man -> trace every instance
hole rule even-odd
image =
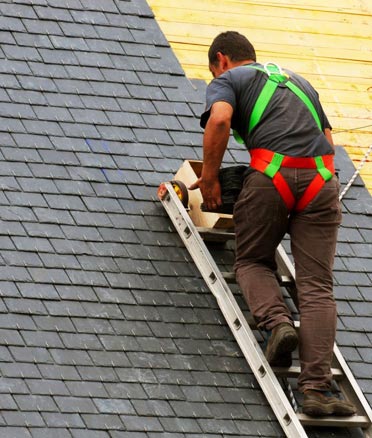
[[[201,126],[205,129],[203,141],[203,168],[201,176],[189,189],[200,188],[206,210],[215,211],[221,207],[221,189],[218,176],[220,167],[228,142],[231,128],[242,138],[251,156],[251,166],[234,209],[234,217],[236,236],[236,255],[235,272],[242,291],[260,328],[271,333],[265,354],[270,365],[291,366],[291,352],[299,345],[301,372],[298,381],[299,390],[304,393],[303,412],[313,416],[326,415],[352,415],[356,411],[352,404],[331,395],[331,363],[336,330],[336,307],[333,295],[333,277],[332,273],[338,228],[341,222],[341,210],[338,198],[339,184],[334,174],[334,150],[330,125],[319,101],[317,92],[305,79],[274,64],[263,66],[257,63],[254,47],[243,35],[229,30],[217,36],[209,49],[209,67],[214,79],[207,88],[206,109],[201,118]],[[275,251],[286,232],[291,236],[291,248],[295,263],[297,289],[301,322],[298,336],[294,328],[291,314],[284,302],[276,277]]]

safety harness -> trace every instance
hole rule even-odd
[[[250,150],[251,160],[250,166],[255,169],[263,173],[272,179],[274,185],[280,194],[289,211],[301,211],[310,203],[319,192],[326,182],[332,179],[335,172],[334,163],[334,155],[327,155],[312,157],[294,157],[286,156],[270,150],[261,148],[255,148]],[[245,66],[264,72],[267,76],[267,80],[257,99],[253,108],[249,122],[248,133],[252,131],[260,121],[263,114],[278,86],[285,86],[295,94],[305,105],[312,115],[319,129],[322,130],[320,119],[314,105],[308,97],[299,87],[289,80],[289,76],[282,71],[280,67],[272,63],[266,63],[264,68],[257,66],[249,65]],[[310,183],[302,196],[297,202],[288,184],[280,172],[280,167],[317,169],[318,173]],[[237,132],[234,130],[234,137],[238,142],[243,143],[243,141]]]

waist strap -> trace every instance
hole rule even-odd
[[[334,161],[334,155],[326,155],[314,157],[292,157],[283,155],[266,149],[259,148],[250,150],[251,158],[251,167],[263,173],[272,179],[274,185],[282,197],[289,211],[293,210],[300,211],[306,207],[319,192],[325,183],[332,178],[335,172]],[[309,184],[301,198],[296,202],[295,198],[288,184],[279,171],[281,167],[296,168],[317,169],[317,173],[313,180]]]

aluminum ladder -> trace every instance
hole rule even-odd
[[[299,367],[293,367],[277,370],[278,376],[268,363],[256,338],[247,320],[243,314],[228,284],[232,279],[230,274],[223,274],[220,270],[203,240],[215,240],[222,241],[234,238],[234,234],[228,231],[197,228],[193,223],[187,211],[170,181],[160,184],[158,192],[158,197],[202,276],[216,300],[242,352],[266,397],[287,438],[304,438],[308,436],[303,426],[359,427],[363,429],[365,438],[372,438],[372,411],[350,370],[338,347],[334,346],[334,362],[332,368],[333,376],[345,398],[351,401],[357,408],[357,414],[350,417],[330,417],[314,418],[296,412],[279,382],[278,377],[295,377],[299,374]],[[295,275],[294,268],[283,247],[279,246],[276,255],[280,282],[295,300],[294,291],[294,281]]]

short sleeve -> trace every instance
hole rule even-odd
[[[204,129],[209,118],[212,105],[217,102],[223,101],[229,103],[235,111],[236,103],[236,98],[230,77],[229,71],[228,72],[215,79],[208,85],[206,93],[206,105],[205,110],[201,116],[200,121],[200,126]]]

